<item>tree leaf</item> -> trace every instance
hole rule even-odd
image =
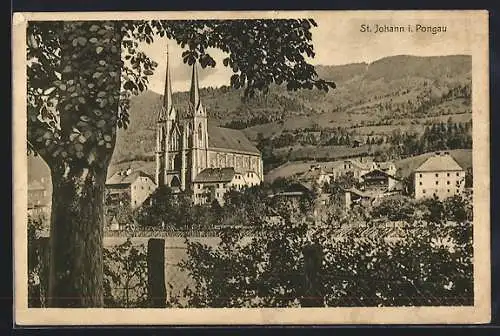
[[[78,38],[78,42],[81,46],[85,46],[87,42],[87,39],[84,37],[80,37]]]
[[[76,151],[78,152],[82,152],[84,148],[82,144],[78,143],[76,143],[75,146],[74,145]]]

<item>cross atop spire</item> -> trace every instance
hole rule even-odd
[[[190,92],[190,102],[195,112],[197,110],[200,104],[201,100],[200,101],[199,86],[199,82],[197,69],[196,62],[193,64],[192,75],[191,85]]]

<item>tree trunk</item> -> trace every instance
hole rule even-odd
[[[103,307],[103,210],[104,192],[107,169],[91,167],[76,167],[66,163],[63,168],[52,169],[52,178],[53,188],[50,238],[51,250],[49,287],[49,307],[67,308],[72,307]]]

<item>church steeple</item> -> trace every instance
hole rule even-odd
[[[166,66],[165,85],[163,102],[163,106],[165,109],[169,115],[173,107],[172,96],[172,88],[170,75],[169,62],[168,47],[167,45],[166,56]]]
[[[201,103],[199,89],[199,81],[197,68],[196,61],[193,65],[192,70],[192,76],[190,92],[190,103],[195,113],[196,112],[197,112],[201,106]]]

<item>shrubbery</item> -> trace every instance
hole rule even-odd
[[[324,257],[322,267],[319,272],[321,292],[326,306],[422,306],[473,305],[472,218],[469,205],[463,199],[456,197],[442,202],[435,200],[416,202],[406,199],[388,199],[372,210],[384,224],[377,227],[360,227],[348,229],[354,219],[343,218],[341,226],[328,223],[313,225],[308,211],[301,211],[297,204],[286,202],[278,205],[275,210],[277,221],[261,221],[250,236],[236,230],[228,230],[217,247],[211,247],[196,243],[188,243],[189,259],[182,265],[192,276],[196,284],[194,288],[186,289],[190,307],[281,307],[300,306],[304,293],[304,262],[302,250],[311,245],[319,246]],[[392,234],[387,235],[387,224],[394,220],[400,220],[406,223],[392,230]],[[371,230],[371,236],[364,233]]]

